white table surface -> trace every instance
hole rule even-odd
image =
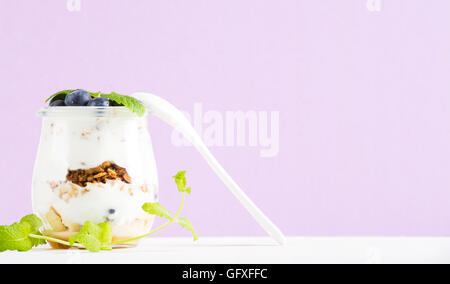
[[[69,250],[53,250],[44,246],[25,253],[13,252],[0,253],[0,264],[13,263],[60,263],[64,264],[105,263],[135,263],[158,264],[255,264],[348,263],[372,264],[391,263],[450,263],[450,238],[392,238],[330,237],[290,237],[286,246],[278,246],[270,238],[203,238],[193,244],[192,239],[170,238],[150,238],[143,241],[138,247],[95,253],[75,249]]]

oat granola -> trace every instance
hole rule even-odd
[[[109,180],[120,180],[124,182],[129,184],[131,183],[131,179],[127,172],[126,168],[123,168],[112,162],[103,162],[100,166],[93,168],[85,170],[81,169],[75,170],[69,170],[67,177],[67,181],[71,182],[80,186],[85,187],[89,183],[101,183],[105,184]]]

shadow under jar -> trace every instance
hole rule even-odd
[[[147,202],[156,202],[158,198],[158,187],[157,170],[146,116],[139,117],[124,107],[49,107],[38,111],[43,120],[40,144],[34,170],[32,188],[33,211],[44,221],[44,235],[66,240],[78,232],[87,220],[95,223],[108,222],[112,227],[113,241],[128,239],[148,233],[153,225],[154,217],[144,212],[141,206]],[[51,245],[60,248],[55,243]]]

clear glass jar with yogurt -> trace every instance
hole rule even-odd
[[[33,210],[44,222],[45,235],[67,240],[79,231],[84,222],[89,221],[96,223],[108,222],[112,225],[113,241],[128,239],[148,233],[152,226],[154,217],[144,212],[141,207],[145,202],[156,202],[158,198],[158,187],[157,170],[150,135],[148,131],[146,116],[140,117],[124,107],[49,107],[38,111],[43,120],[40,144],[34,171],[32,187],[33,194]]]

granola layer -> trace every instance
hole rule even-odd
[[[112,162],[103,162],[100,166],[86,170],[82,169],[74,170],[69,170],[66,178],[68,182],[84,187],[89,183],[101,183],[105,184],[109,180],[121,180],[122,182],[130,184],[132,182],[131,178],[128,174],[127,169],[123,168]]]

